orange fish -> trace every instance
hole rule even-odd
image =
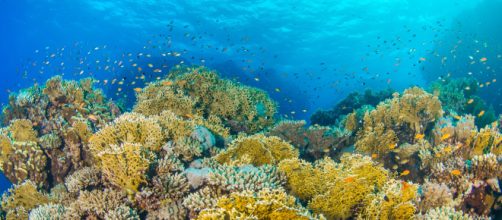
[[[426,61],[426,58],[422,57],[420,57],[419,60],[422,61]]]
[[[172,81],[164,81],[163,80],[162,85],[166,86],[170,86],[174,84],[173,83]]]
[[[397,144],[393,143],[392,142],[389,146],[390,151],[391,150],[396,148]]]
[[[355,178],[353,177],[348,177],[343,180],[345,183],[350,183],[355,181]]]
[[[137,87],[139,88],[134,88],[134,91],[138,93],[142,91],[142,88]]]
[[[422,140],[423,139],[425,135],[423,134],[416,134],[415,137],[416,140]]]
[[[451,173],[452,175],[457,176],[461,175],[462,173],[460,170],[456,169],[454,170],[452,170]]]
[[[184,117],[190,118],[188,119],[193,119],[194,117],[195,116],[189,113],[188,113],[184,115],[186,116]]]
[[[403,171],[400,175],[401,176],[406,176],[410,174],[410,171],[407,169]]]
[[[483,57],[479,60],[482,62],[486,62],[487,60],[487,58],[485,57]]]
[[[374,159],[378,158],[378,154],[374,153],[372,155],[371,153],[371,158]]]
[[[480,111],[478,115],[476,116],[481,117],[484,115],[485,111],[483,110],[481,112]]]

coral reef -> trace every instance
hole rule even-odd
[[[473,86],[472,81],[460,81],[434,85],[431,94],[417,87],[409,88],[401,94],[386,91],[379,93],[353,94],[343,101],[327,115],[318,113],[329,126],[315,125],[307,126],[305,121],[275,120],[276,105],[263,91],[220,78],[217,73],[202,67],[179,67],[172,70],[166,78],[152,82],[138,91],[137,103],[132,112],[122,114],[115,104],[106,101],[102,92],[93,88],[91,79],[65,81],[60,77],[50,78],[43,87],[35,86],[11,95],[2,117],[6,127],[0,128],[0,168],[7,178],[15,184],[1,199],[0,218],[13,219],[268,219],[498,219],[502,208],[502,192],[500,184],[502,176],[502,138],[498,122],[488,124],[478,119],[485,118],[471,104],[479,103],[472,90],[458,89]]]

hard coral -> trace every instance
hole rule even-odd
[[[109,181],[116,186],[130,194],[137,192],[140,185],[146,182],[146,175],[151,162],[150,158],[146,156],[144,149],[138,144],[124,143],[120,145],[111,145],[109,149],[101,152],[98,155],[102,164],[101,168],[105,179]]]
[[[138,101],[133,111],[148,115],[157,115],[165,110],[169,110],[182,117],[188,117],[201,116],[207,119],[209,116],[218,117],[235,133],[242,131],[252,133],[263,129],[273,123],[273,117],[276,112],[276,105],[263,91],[253,88],[244,86],[224,79],[220,79],[217,73],[201,67],[197,68],[188,67],[176,69],[171,72],[169,78],[149,85],[138,94]]]
[[[1,209],[7,213],[12,212],[16,212],[16,210],[21,208],[26,211],[26,213],[40,205],[45,204],[49,202],[48,196],[44,194],[37,191],[37,186],[32,182],[28,180],[18,185],[14,185],[14,187],[10,189],[8,193],[2,196]]]
[[[298,151],[292,146],[278,137],[271,136],[267,137],[261,134],[258,134],[246,137],[241,137],[233,141],[224,152],[222,152],[215,157],[218,162],[228,164],[239,165],[252,164],[256,166],[260,166],[266,164],[276,164],[285,159],[298,157]]]
[[[234,219],[238,218],[251,219],[314,219],[317,217],[309,213],[308,210],[297,204],[295,198],[286,194],[284,191],[278,189],[274,190],[264,189],[257,193],[246,191],[234,193],[227,197],[223,197],[218,200],[217,205],[218,208],[212,209],[203,209],[197,219],[221,219],[225,218]],[[324,217],[320,216],[321,220]]]

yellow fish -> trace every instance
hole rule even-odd
[[[148,67],[153,68],[153,64],[150,63],[149,62]]]
[[[468,104],[472,104],[474,101],[474,99],[469,99],[467,103]]]
[[[403,171],[400,175],[401,176],[406,176],[410,174],[410,171],[407,169]]]
[[[423,139],[425,135],[423,134],[416,134],[415,137],[416,140],[422,140]]]
[[[452,116],[457,120],[461,120],[461,116],[457,115]]]
[[[448,133],[444,134],[441,136],[441,141],[445,140],[451,137],[452,136]]]
[[[372,155],[371,153],[371,158],[374,159],[376,159],[378,156],[378,154],[374,153]]]
[[[397,144],[393,143],[389,145],[389,149],[391,150],[396,148]]]
[[[460,170],[456,169],[454,170],[452,170],[451,173],[452,175],[457,176],[461,175],[462,172]]]
[[[485,111],[483,110],[481,112],[480,111],[478,115],[476,116],[481,117],[484,115]]]
[[[142,88],[137,87],[139,88],[134,88],[134,91],[138,93],[142,91]]]

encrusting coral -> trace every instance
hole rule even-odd
[[[0,218],[13,219],[327,219],[479,219],[497,218],[501,210],[502,146],[501,126],[496,122],[480,127],[475,126],[482,114],[464,115],[473,107],[458,102],[469,102],[466,95],[444,94],[444,90],[430,94],[415,86],[382,102],[363,100],[353,105],[347,100],[337,107],[341,115],[330,115],[335,122],[329,126],[309,125],[305,121],[275,120],[276,105],[265,92],[222,78],[215,72],[202,67],[176,67],[164,79],[151,82],[144,88],[134,88],[138,95],[137,102],[132,112],[123,114],[113,102],[107,102],[102,92],[93,88],[93,80],[66,81],[59,77],[50,78],[44,86],[35,86],[11,95],[3,115],[4,127],[0,129],[0,166],[6,177],[16,185],[1,198]],[[454,108],[461,108],[465,111],[455,112]]]

